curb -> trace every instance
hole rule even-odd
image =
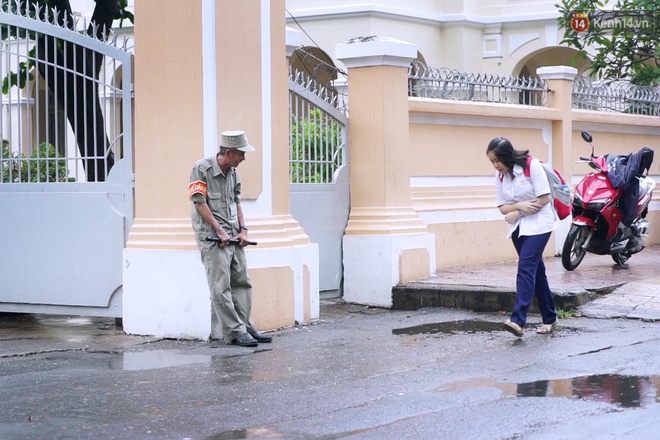
[[[420,308],[435,307],[444,307],[471,310],[477,312],[496,312],[513,310],[517,292],[509,288],[500,288],[488,286],[480,286],[453,284],[439,284],[417,283],[413,282],[396,285],[392,290],[392,310],[416,310]],[[591,301],[603,295],[610,293],[626,283],[618,283],[588,290],[562,292],[554,291],[554,300],[557,308],[565,310],[574,309]],[[538,307],[534,298],[530,312],[534,313],[538,312]]]

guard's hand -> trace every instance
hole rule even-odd
[[[248,242],[247,231],[243,229],[241,229],[239,233],[233,238],[237,238],[239,241],[239,246],[244,247],[248,245],[249,244]]]
[[[217,236],[220,238],[220,242],[218,244],[221,248],[228,244],[231,237],[222,229],[220,229],[219,232],[216,231]]]

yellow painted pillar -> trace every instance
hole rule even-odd
[[[267,330],[318,319],[318,249],[289,213],[289,159],[288,76],[286,55],[284,0],[266,2],[235,0],[187,0],[183,9],[179,0],[135,0],[135,218],[124,254],[123,319],[125,332],[166,337],[206,339],[215,334],[208,286],[191,225],[191,205],[187,190],[191,168],[197,160],[217,154],[219,133],[226,130],[244,130],[257,152],[249,153],[239,169],[243,184],[242,204],[251,239],[260,243],[247,249],[248,270],[253,283],[253,319],[260,329]]]
[[[566,66],[539,67],[536,72],[539,78],[547,80],[550,90],[548,107],[560,109],[562,118],[552,121],[552,141],[550,147],[550,157],[553,167],[559,171],[569,185],[573,188],[573,157],[572,153],[573,135],[572,106],[572,89],[573,81],[577,73],[577,69]],[[566,237],[569,231],[571,223],[571,216],[563,220],[561,225],[554,233],[554,239],[555,253],[561,252]]]
[[[348,68],[349,134],[349,157],[351,210],[344,240],[344,300],[351,302],[387,307],[392,305],[391,289],[396,284],[432,274],[435,267],[435,248],[434,237],[411,207],[410,194],[409,114],[408,110],[407,79],[408,66],[417,54],[416,45],[385,37],[364,37],[336,45],[336,57]]]
[[[553,167],[560,171],[569,184],[572,177],[572,146],[573,138],[572,115],[572,89],[573,81],[577,73],[577,69],[565,66],[539,67],[536,72],[540,79],[548,80],[548,86],[552,92],[549,95],[549,107],[561,110],[562,118],[552,122],[552,136],[551,155]]]

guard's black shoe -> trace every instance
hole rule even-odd
[[[251,335],[247,333],[246,333],[231,341],[231,345],[236,345],[246,347],[254,347],[258,346],[258,342]]]
[[[265,335],[258,332],[254,332],[250,334],[254,340],[255,339],[258,343],[268,343],[272,342],[272,336]]]

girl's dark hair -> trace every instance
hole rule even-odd
[[[487,153],[492,152],[507,168],[512,169],[514,165],[521,165],[524,169],[527,165],[527,158],[530,150],[516,150],[508,139],[502,137],[498,137],[491,140],[487,148]]]

